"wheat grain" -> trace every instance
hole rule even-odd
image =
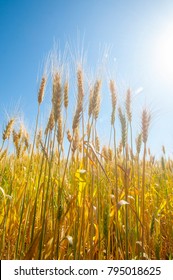
[[[46,76],[43,76],[41,82],[38,94],[38,104],[40,105],[42,103],[44,95],[46,83],[47,79]]]
[[[110,86],[109,84],[110,88],[111,96],[112,104],[112,108],[111,121],[111,125],[114,125],[115,121],[115,113],[116,111],[117,97],[115,83],[113,80],[110,80]]]
[[[69,85],[68,80],[66,80],[64,84],[64,106],[66,110],[68,108],[69,98],[68,99]]]
[[[81,68],[79,68],[77,72],[78,91],[77,106],[73,120],[72,129],[73,127],[73,134],[74,132],[77,128],[79,125],[80,118],[82,114],[83,110],[84,91],[83,86],[83,73]]]
[[[150,123],[151,117],[151,115],[147,109],[144,109],[142,113],[142,134],[143,142],[146,143],[148,138],[148,131]]]
[[[61,77],[59,72],[56,72],[53,77],[53,89],[52,102],[52,106],[54,115],[54,119],[55,123],[57,122],[60,117],[61,113],[62,97],[62,92],[61,81]]]
[[[127,90],[126,99],[126,108],[127,118],[130,123],[131,123],[132,119],[131,104],[131,90],[129,89]]]
[[[123,114],[121,108],[119,107],[118,109],[120,122],[121,124],[121,135],[122,135],[121,139],[123,147],[124,148],[125,148],[127,140],[127,127],[125,115]]]
[[[4,142],[6,139],[9,139],[11,134],[12,128],[14,124],[14,119],[12,118],[8,123],[6,126],[6,127],[3,132],[3,136],[2,137]]]

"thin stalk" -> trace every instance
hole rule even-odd
[[[142,177],[142,225],[143,223],[142,232],[142,257],[143,259],[144,251],[144,242],[145,226],[145,177],[146,161],[146,142],[144,142],[144,146],[143,159]]]
[[[23,217],[25,201],[26,196],[26,192],[29,182],[30,175],[30,171],[33,155],[35,144],[37,132],[38,127],[38,123],[40,110],[40,105],[39,103],[38,108],[36,120],[36,124],[34,136],[33,143],[32,147],[31,154],[29,162],[28,170],[27,175],[27,180],[24,188],[24,192],[21,206],[20,216],[19,227],[17,239],[16,246],[15,259],[19,258],[18,257],[18,251],[19,245],[21,234],[21,230]]]
[[[115,158],[114,160],[115,176],[116,180],[115,185],[116,183],[115,188],[115,203],[116,219],[116,242],[117,246],[116,255],[116,259],[118,259],[118,241],[119,239],[118,232],[119,234],[118,229],[119,220],[118,217],[118,211],[117,207],[118,203],[118,180],[117,163],[117,155],[116,138],[116,134],[115,125],[113,124],[114,141],[114,154]]]
[[[36,196],[34,204],[34,212],[32,225],[31,236],[31,243],[32,243],[34,235],[35,227],[35,223],[37,208],[37,204],[39,192],[40,183],[43,172],[42,173],[44,161],[45,158],[43,153],[42,157],[40,170],[39,175],[37,186]],[[47,138],[47,134],[46,136],[44,146],[45,148],[46,146]]]
[[[40,238],[39,247],[38,259],[41,259],[42,255],[42,251],[44,236],[45,231],[46,217],[46,213],[48,202],[48,197],[49,189],[51,181],[51,173],[53,164],[53,160],[54,150],[55,140],[57,128],[57,123],[55,123],[54,134],[53,139],[53,143],[52,148],[51,157],[49,165],[48,178],[47,188],[46,191],[45,204],[43,213],[42,226],[41,234]]]

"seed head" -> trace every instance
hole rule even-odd
[[[99,114],[100,108],[100,94],[101,84],[101,80],[97,80],[95,83],[94,87],[93,96],[92,104],[93,108],[93,115],[95,119],[97,119]]]
[[[148,109],[144,109],[142,113],[142,138],[144,139],[142,139],[144,143],[146,143],[148,138],[148,132],[151,119],[151,115],[149,111],[146,110]]]
[[[67,109],[69,101],[68,96],[69,88],[69,84],[67,80],[66,79],[64,86],[64,105],[65,109]]]
[[[127,90],[126,101],[126,111],[128,120],[131,124],[132,119],[131,104],[131,90],[129,89]]]
[[[140,154],[142,142],[142,133],[141,133],[137,136],[136,141],[136,149],[138,156]]]
[[[41,82],[38,94],[38,101],[39,105],[42,103],[44,95],[46,83],[47,80],[45,76],[43,76]]]
[[[62,145],[63,138],[63,134],[62,121],[62,116],[60,116],[58,120],[58,129],[57,136],[58,144],[61,145]]]
[[[123,148],[125,148],[127,140],[127,127],[125,115],[123,114],[121,109],[120,107],[118,108],[120,123],[121,123],[121,127],[122,141]]]
[[[72,136],[69,130],[67,132],[67,138],[69,142],[72,142]]]
[[[78,92],[77,105],[75,113],[73,120],[72,129],[73,127],[73,133],[76,130],[79,125],[80,118],[83,110],[83,101],[84,97],[83,80],[83,73],[81,68],[79,68],[77,72],[77,78],[78,88]]]
[[[5,130],[3,132],[3,138],[2,136],[3,140],[4,142],[5,140],[10,138],[11,133],[14,122],[14,119],[11,119],[6,126]]]
[[[56,72],[53,78],[53,90],[52,101],[52,105],[53,109],[54,117],[55,122],[57,122],[59,117],[60,117],[61,113],[62,97],[61,79],[60,73]]]
[[[110,80],[110,88],[112,103],[112,108],[111,121],[111,125],[113,125],[115,121],[115,113],[116,109],[117,97],[116,93],[115,82],[112,80]]]
[[[50,114],[46,129],[45,130],[45,134],[46,136],[48,132],[53,130],[54,126],[54,116],[53,109]]]

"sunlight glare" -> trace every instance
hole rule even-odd
[[[163,82],[172,83],[173,83],[173,24],[168,26],[167,26],[162,33],[162,34],[159,35],[156,44],[154,54],[155,60],[155,64],[157,73],[162,80],[163,78]]]

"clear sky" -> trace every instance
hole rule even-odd
[[[99,57],[99,53],[103,53],[109,64],[110,77],[116,78],[119,89],[120,99],[123,99],[127,87],[131,86],[134,96],[133,103],[135,112],[139,115],[144,103],[152,112],[152,124],[150,134],[150,144],[154,153],[159,153],[163,143],[171,155],[173,151],[173,27],[173,0],[163,0],[64,0],[0,0],[0,128],[3,129],[3,124],[6,119],[6,112],[11,116],[17,112],[24,116],[24,120],[30,128],[36,115],[37,101],[37,92],[39,85],[37,78],[41,76],[41,72],[44,59],[53,46],[54,41],[59,42],[60,51],[63,53],[66,42],[70,41],[73,50],[78,47],[77,38],[80,33],[81,43],[87,53],[87,68],[95,69],[95,65]],[[110,102],[109,93],[104,90],[102,100],[102,107],[100,126],[106,138],[107,123],[111,116],[106,114],[106,104]],[[137,127],[140,123],[139,119],[135,119],[133,124]],[[139,88],[143,88],[138,97],[135,93]],[[102,52],[109,48],[109,52]],[[50,105],[44,104],[45,108]]]

